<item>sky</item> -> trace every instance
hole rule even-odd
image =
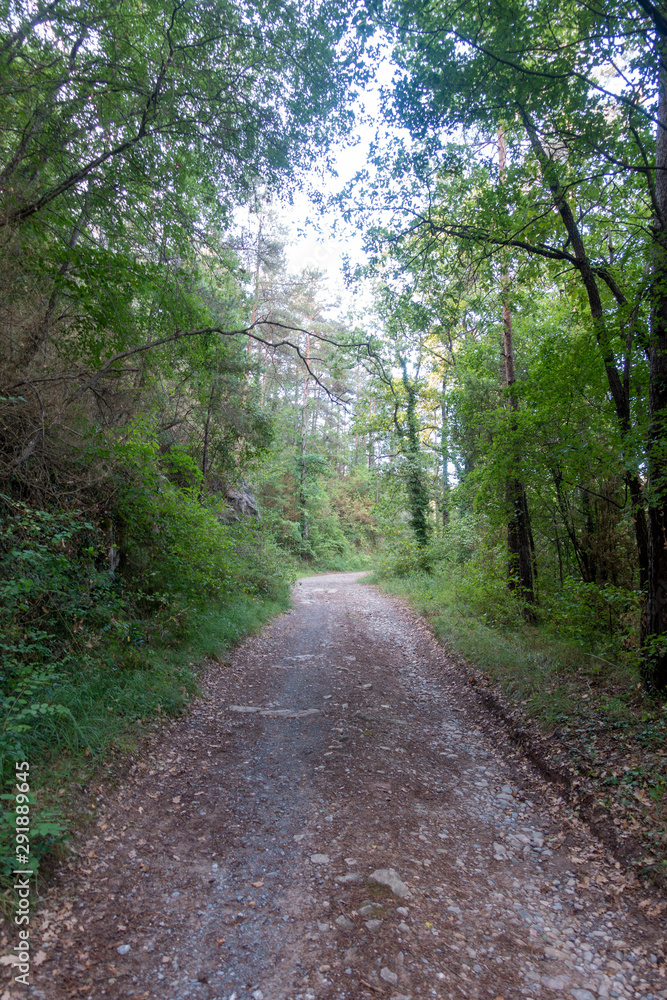
[[[343,276],[343,261],[346,254],[354,262],[364,262],[362,235],[351,226],[346,226],[336,209],[321,215],[304,192],[297,192],[291,205],[275,205],[278,213],[290,236],[286,252],[289,269],[296,273],[306,268],[313,268],[326,273],[331,299],[340,298],[341,305],[335,311],[342,315],[350,312],[359,313],[371,306],[369,290],[347,288]],[[380,87],[390,84],[393,72],[392,63],[388,57],[379,63],[372,83],[359,97],[355,110],[355,127],[350,136],[350,142],[334,151],[334,163],[337,176],[321,177],[321,170],[315,170],[309,179],[325,196],[337,194],[366,164],[371,143],[375,137],[380,105]]]

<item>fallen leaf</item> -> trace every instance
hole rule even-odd
[[[252,885],[253,887],[258,888],[262,887],[264,885],[263,881],[255,881],[257,882],[253,882]]]
[[[41,950],[36,953],[33,959],[33,966],[39,966],[46,960],[47,956],[46,952]]]

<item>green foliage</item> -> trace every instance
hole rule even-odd
[[[638,633],[638,595],[611,586],[603,590],[569,578],[562,589],[549,593],[541,605],[537,621],[527,626],[519,598],[507,588],[502,553],[480,547],[463,564],[441,550],[432,552],[427,568],[407,560],[381,565],[375,576],[384,586],[407,597],[431,620],[436,635],[499,682],[512,697],[529,706],[547,727],[562,713],[578,712],[577,691],[588,691],[592,678],[604,679],[616,692],[617,687],[632,698],[638,678],[637,660],[627,640]],[[612,716],[618,712],[610,704]]]
[[[41,874],[40,866],[53,852],[54,848],[66,842],[68,838],[66,827],[60,812],[55,809],[41,809],[31,793],[28,797],[31,811],[29,867],[35,876]],[[16,867],[16,814],[12,806],[15,797],[10,794],[0,795],[0,888],[14,883],[16,876],[12,874]]]

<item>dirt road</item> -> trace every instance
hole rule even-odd
[[[238,648],[231,667],[212,666],[205,683],[206,696],[189,715],[163,730],[121,791],[101,801],[97,825],[46,900],[41,935],[44,955],[28,990],[13,987],[6,997],[160,1000],[303,1000],[370,997],[407,998],[667,998],[662,954],[663,934],[655,899],[632,883],[516,752],[418,620],[400,604],[347,573],[305,579],[296,587],[295,608]]]

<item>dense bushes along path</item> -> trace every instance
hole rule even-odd
[[[231,668],[212,664],[206,679],[205,696],[186,717],[163,730],[120,791],[100,797],[99,819],[42,903],[40,944],[46,956],[36,970],[30,997],[245,1000],[379,996],[420,998],[667,997],[663,975],[659,902],[637,886],[520,759],[459,683],[454,669],[424,627],[402,605],[357,581],[358,573],[303,579],[296,589],[295,607],[237,649]]]

